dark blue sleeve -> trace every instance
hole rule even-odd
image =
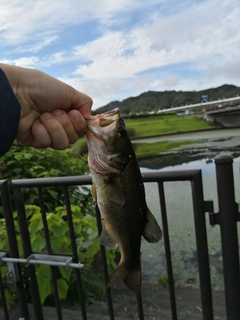
[[[4,155],[10,148],[16,136],[18,126],[20,119],[21,106],[16,97],[3,70],[0,69],[0,156]]]

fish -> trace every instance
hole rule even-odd
[[[92,180],[92,191],[94,202],[98,206],[103,224],[103,228],[100,238],[100,244],[108,248],[120,248],[121,258],[119,263],[114,273],[108,282],[106,287],[110,287],[123,281],[130,290],[136,292],[140,292],[142,283],[141,264],[140,258],[141,242],[142,235],[149,243],[156,243],[161,239],[162,235],[161,229],[154,216],[148,208],[145,197],[145,191],[141,173],[133,147],[129,137],[125,123],[118,108],[110,111],[90,117],[86,119],[87,127],[86,137],[88,149],[88,163]]]

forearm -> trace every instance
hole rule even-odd
[[[5,65],[0,64],[0,123],[0,156],[6,153],[10,148],[17,134],[18,125],[20,120],[21,107],[15,95],[8,79],[5,73],[6,68],[4,68]],[[12,70],[7,70],[6,74],[7,72],[13,78]]]

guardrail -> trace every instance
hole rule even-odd
[[[73,186],[91,185],[91,180],[89,176],[76,176],[72,177],[13,180],[10,187],[8,181],[0,181],[0,190],[9,243],[9,251],[0,251],[0,264],[7,264],[8,270],[7,281],[16,288],[19,308],[18,319],[30,320],[29,309],[25,289],[26,284],[22,278],[21,265],[25,263],[28,279],[28,285],[30,290],[35,319],[40,320],[44,319],[43,309],[40,300],[35,268],[35,264],[44,264],[49,266],[51,273],[57,319],[63,319],[61,303],[58,292],[55,267],[60,265],[75,269],[78,292],[79,304],[81,308],[81,319],[87,320],[87,315],[84,294],[84,290],[81,277],[81,268],[84,268],[78,258],[68,187]],[[168,283],[172,319],[177,320],[178,318],[169,234],[168,227],[168,218],[165,197],[164,183],[171,181],[190,181],[191,185],[194,221],[196,240],[202,308],[202,320],[214,320],[212,292],[205,215],[209,212],[209,221],[211,225],[220,225],[221,232],[226,302],[226,314],[228,320],[238,320],[240,313],[240,290],[239,257],[237,223],[240,219],[240,215],[238,211],[238,206],[235,200],[232,165],[233,159],[229,156],[219,156],[215,158],[219,205],[219,213],[214,213],[212,201],[204,201],[203,194],[203,187],[201,170],[188,170],[169,172],[158,172],[144,173],[143,178],[144,183],[156,182],[158,187],[167,267]],[[63,191],[71,240],[72,253],[68,255],[56,255],[52,253],[42,189],[47,186],[62,187]],[[28,221],[26,215],[24,201],[22,194],[24,188],[37,188],[41,211],[47,251],[43,254],[33,252],[28,227]],[[13,190],[24,252],[24,258],[20,258],[19,255],[9,192],[9,187]],[[0,274],[1,299],[4,316],[6,320],[11,318],[8,310],[3,282]],[[109,319],[115,319],[111,289],[106,287],[106,296]],[[108,269],[106,258],[105,248],[100,246],[105,283],[108,283]],[[144,320],[144,310],[141,291],[136,296],[138,308],[138,316],[140,320]],[[99,211],[96,207],[96,218],[99,234],[101,233],[102,225]]]

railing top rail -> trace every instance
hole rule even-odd
[[[12,185],[19,188],[30,187],[34,187],[57,186],[62,186],[85,185],[91,185],[91,178],[90,174],[85,176],[72,176],[60,177],[40,178],[12,180]],[[193,180],[195,176],[201,172],[200,168],[193,170],[188,170],[168,171],[156,172],[158,171],[152,172],[142,172],[144,182],[173,181]]]

